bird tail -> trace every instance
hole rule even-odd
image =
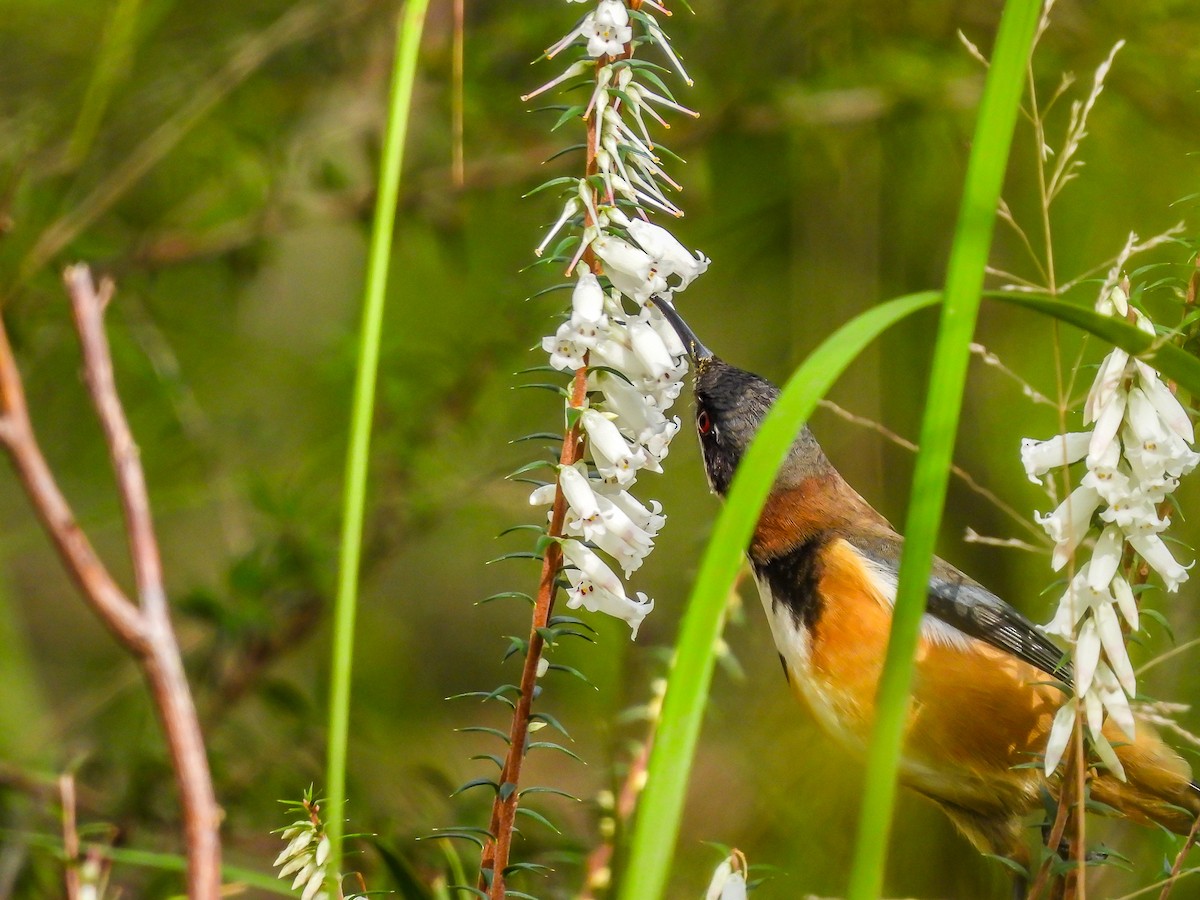
[[[1165,744],[1149,724],[1139,720],[1137,724],[1137,738],[1131,742],[1114,725],[1106,724],[1105,731],[1125,771],[1126,781],[1121,781],[1112,773],[1104,771],[1092,783],[1092,798],[1112,807],[1131,819],[1144,825],[1157,824],[1179,834],[1189,834],[1200,812],[1200,786],[1192,780],[1190,768],[1182,758]]]

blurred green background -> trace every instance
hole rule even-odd
[[[109,322],[121,387],[146,464],[177,620],[208,736],[231,862],[265,870],[276,851],[282,806],[323,777],[327,636],[358,306],[397,5],[357,0],[188,4],[165,0],[0,0],[0,294],[45,450],[95,543],[128,583],[128,565],[105,450],[79,378],[79,355],[58,271],[83,259],[119,283]],[[398,224],[377,415],[350,750],[349,831],[375,834],[350,861],[376,890],[397,887],[397,858],[428,878],[444,863],[437,847],[412,841],[434,827],[487,822],[480,791],[448,799],[455,785],[487,772],[488,739],[455,728],[503,724],[502,711],[444,697],[515,679],[504,636],[528,631],[523,606],[475,603],[495,591],[534,589],[533,564],[486,560],[528,545],[502,529],[535,519],[523,487],[502,478],[532,453],[511,438],[559,426],[558,398],[514,388],[565,301],[561,292],[525,299],[554,280],[546,267],[521,274],[556,207],[551,196],[519,197],[548,175],[577,172],[579,154],[541,162],[581,136],[517,100],[559,68],[529,61],[570,26],[579,8],[550,1],[466,3],[465,183],[452,179],[451,3],[434,4],[425,36]],[[988,49],[1000,3],[975,1],[922,3],[701,0],[669,25],[697,86],[678,92],[703,117],[674,124],[667,144],[686,158],[679,237],[712,257],[712,269],[679,300],[700,337],[726,359],[779,381],[838,324],[885,298],[940,284],[982,78],[955,32]],[[137,672],[75,595],[11,475],[0,487],[0,896],[59,896],[59,866],[28,834],[57,835],[53,776],[76,771],[88,833],[128,846],[176,850],[175,801],[161,742]],[[735,661],[718,674],[692,783],[671,897],[698,896],[720,854],[702,842],[733,844],[773,870],[756,897],[835,896],[845,885],[862,769],[820,733],[786,688],[752,587],[727,637]],[[1200,114],[1200,8],[1190,0],[1061,2],[1034,64],[1039,92],[1048,97],[1065,71],[1079,75],[1075,98],[1118,38],[1127,39],[1091,123],[1082,177],[1068,187],[1054,217],[1058,272],[1068,278],[1115,255],[1131,229],[1147,237],[1190,215]],[[597,644],[563,647],[558,660],[582,669],[599,690],[567,677],[549,681],[541,701],[570,731],[586,767],[556,753],[532,757],[528,781],[570,789],[590,802],[544,801],[564,837],[528,821],[518,855],[551,863],[556,873],[527,885],[537,895],[567,897],[580,878],[578,857],[598,842],[596,792],[614,787],[644,726],[629,715],[661,673],[716,509],[686,427],[663,475],[642,478],[639,496],[661,499],[671,520],[634,585],[658,600],[635,645],[623,623],[596,620]],[[958,462],[1024,514],[1049,506],[1019,467],[1019,438],[1053,434],[1057,416],[994,368],[974,365]],[[1003,867],[980,858],[929,804],[904,794],[894,827],[889,896],[1007,897]],[[965,529],[1000,538],[1029,535],[958,482],[952,483],[941,553],[1042,622],[1056,598],[1046,557],[962,541]],[[935,320],[926,315],[891,333],[838,384],[833,400],[908,437],[916,431]],[[876,434],[823,412],[812,425],[847,478],[894,522],[903,521],[912,457]],[[985,305],[979,340],[1046,395],[1054,392],[1052,326],[1037,317]],[[1154,879],[1176,845],[1156,832],[1098,821],[1090,827],[1134,860],[1135,872],[1094,874],[1093,896],[1115,897]],[[1036,234],[1034,147],[1022,126],[1005,197]],[[1147,673],[1146,694],[1187,704],[1200,698],[1192,651]],[[1184,643],[1198,630],[1190,583],[1176,596],[1148,595]],[[125,896],[163,896],[179,888],[175,877],[118,866]],[[1165,264],[1145,278],[1187,278],[1189,250],[1170,245],[1143,259]],[[998,229],[996,265],[1032,276],[1018,240]],[[1153,622],[1135,664],[1170,649],[1171,638]],[[1179,319],[1167,284],[1146,299],[1166,325]],[[1052,143],[1066,124],[1065,100],[1051,114]],[[1195,483],[1179,493],[1184,515],[1200,498]],[[1176,534],[1196,547],[1195,527],[1185,522]],[[1079,344],[1062,332],[1067,360]],[[1200,896],[1186,881],[1173,896]]]

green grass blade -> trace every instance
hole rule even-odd
[[[940,525],[965,383],[965,377],[999,199],[1023,87],[1025,71],[1041,9],[1041,0],[1008,0],[1004,10],[986,82],[968,166],[960,212],[947,271],[946,286],[911,494],[892,630],[880,685],[872,739],[868,749],[866,781],[848,893],[849,900],[873,900],[881,895],[900,758],[917,642],[935,545]]]
[[[69,164],[75,167],[87,156],[109,105],[113,93],[128,72],[136,41],[139,13],[142,0],[117,0],[104,30],[95,67],[87,87],[80,110],[67,145],[66,157]]]
[[[737,469],[729,495],[709,541],[685,614],[649,768],[646,787],[639,805],[629,860],[620,889],[620,900],[658,900],[663,894],[680,822],[687,783],[715,661],[714,648],[722,627],[723,612],[742,557],[777,472],[796,436],[832,383],[859,353],[884,330],[915,311],[935,305],[941,295],[932,291],[894,299],[854,318],[822,343],[790,378]]]
[[[390,87],[389,108],[367,266],[362,321],[346,468],[337,593],[335,605],[331,673],[326,782],[326,822],[331,844],[329,871],[340,872],[343,831],[353,643],[372,418],[382,327],[382,321],[402,163],[418,54],[428,0],[408,0],[397,27],[395,60]]]
[[[987,292],[987,297],[1038,312],[1075,326],[1135,355],[1195,396],[1200,396],[1200,359],[1163,337],[1155,337],[1120,319],[1100,314],[1088,308],[1047,297],[1014,294],[1009,292]]]

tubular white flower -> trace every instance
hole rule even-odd
[[[587,578],[603,589],[623,594],[624,590],[620,580],[595,552],[576,540],[567,539],[560,542],[563,557]]]
[[[1042,441],[1026,438],[1021,441],[1021,456],[1022,464],[1031,482],[1041,485],[1041,477],[1054,468],[1073,463],[1083,458],[1087,453],[1091,438],[1091,432],[1078,432],[1061,435]]]
[[[1056,543],[1052,560],[1052,567],[1056,572],[1063,567],[1084,537],[1090,527],[1092,517],[1100,503],[1099,493],[1093,488],[1081,485],[1077,488],[1049,515],[1035,514],[1035,519]]]
[[[1044,758],[1044,768],[1047,775],[1052,775],[1059,764],[1070,740],[1073,730],[1076,715],[1077,705],[1075,700],[1071,699],[1062,705],[1056,714],[1051,727]]]
[[[1119,575],[1114,578],[1111,586],[1116,604],[1131,631],[1137,631],[1139,627],[1139,612],[1135,597],[1129,584],[1124,577]]]
[[[1123,779],[1121,764],[1102,729],[1106,715],[1132,740],[1135,724],[1128,700],[1136,694],[1136,677],[1127,652],[1122,620],[1134,631],[1139,627],[1138,603],[1121,567],[1129,546],[1161,577],[1167,591],[1175,591],[1188,577],[1188,568],[1177,562],[1160,535],[1171,522],[1159,511],[1164,500],[1177,488],[1179,477],[1195,468],[1200,459],[1190,446],[1195,434],[1186,411],[1152,368],[1117,348],[1103,360],[1084,405],[1084,423],[1093,425],[1091,432],[1063,435],[1044,442],[1022,441],[1022,464],[1033,481],[1053,468],[1078,461],[1086,444],[1086,472],[1079,485],[1052,514],[1036,517],[1056,543],[1052,565],[1059,570],[1082,543],[1097,512],[1103,525],[1088,560],[1083,562],[1066,590],[1046,631],[1074,641],[1075,699],[1056,714],[1046,754],[1047,773],[1057,767],[1079,708],[1084,710],[1092,745],[1102,763]],[[1106,291],[1096,308],[1110,315],[1131,315],[1140,330],[1154,335],[1153,323],[1129,304],[1126,292],[1118,286]]]
[[[606,485],[599,488],[604,496],[623,512],[640,528],[655,537],[665,524],[667,518],[661,514],[662,508],[661,504],[656,501],[651,501],[648,507],[640,502],[633,495],[622,489],[615,489],[611,486]]]
[[[709,884],[704,900],[746,900],[748,888],[743,873],[734,869],[733,856],[723,861],[715,870]]]
[[[1156,534],[1137,534],[1129,536],[1129,542],[1150,567],[1163,579],[1165,589],[1169,592],[1175,592],[1183,582],[1187,581],[1189,577],[1188,569],[1177,562],[1161,538]]]
[[[694,255],[686,248],[665,228],[640,219],[632,219],[626,227],[631,236],[644,251],[658,261],[660,270],[665,276],[676,275],[682,280],[676,290],[683,290],[697,277],[707,270],[710,261],[699,251]]]
[[[1127,394],[1123,388],[1118,388],[1098,411],[1088,452],[1089,459],[1103,456],[1117,439],[1117,435],[1125,415]]]
[[[1094,608],[1093,613],[1099,638],[1110,667],[1116,676],[1121,686],[1131,695],[1136,694],[1136,678],[1126,650],[1123,633],[1116,613],[1112,604],[1103,603]]]
[[[636,638],[641,622],[653,608],[654,603],[639,591],[633,600],[627,596],[619,579],[595,554],[577,541],[562,541],[563,553],[576,568],[565,570],[570,586],[567,602],[569,608],[584,608],[591,612],[603,612],[626,621],[631,626],[632,638]]]
[[[1135,740],[1136,722],[1126,696],[1127,689],[1119,682],[1117,677],[1108,666],[1101,664],[1097,669],[1093,690],[1098,694],[1104,707],[1115,723],[1130,741]]]
[[[572,321],[599,323],[605,320],[604,309],[604,293],[597,277],[584,267],[580,265],[575,287],[572,294]]]
[[[662,115],[667,109],[693,116],[697,113],[675,102],[659,78],[624,58],[633,48],[636,27],[683,72],[669,40],[647,9],[666,10],[653,0],[645,0],[635,18],[625,0],[572,0],[591,4],[591,9],[545,53],[550,59],[569,48],[589,58],[572,60],[562,73],[525,95],[527,99],[555,88],[576,88],[581,75],[593,74],[583,118],[589,122],[592,139],[586,149],[599,177],[571,180],[562,209],[536,250],[540,256],[568,226],[580,236],[565,272],[576,274],[569,318],[541,342],[554,368],[575,372],[589,364],[588,392],[601,391],[578,414],[588,459],[560,471],[558,484],[534,489],[529,502],[546,506],[561,489],[566,503],[565,534],[584,539],[617,562],[627,576],[641,565],[665,519],[657,502],[644,505],[626,491],[640,471],[658,471],[681,421],[665,414],[680,393],[687,368],[687,349],[651,301],[684,289],[709,266],[706,256],[688,251],[669,231],[649,221],[648,212],[658,210],[677,217],[683,213],[663,191],[683,189],[662,167],[648,124],[667,125]],[[578,557],[570,573],[570,603],[619,615],[635,629],[653,604],[638,593],[632,600],[610,568],[597,569],[597,552],[567,540],[563,553]],[[660,93],[638,82],[642,76],[653,81]]]
[[[579,344],[574,340],[572,331],[561,328],[556,334],[542,338],[542,349],[550,355],[550,365],[561,371],[575,371],[584,366],[584,354],[587,348]]]
[[[1077,631],[1075,654],[1075,687],[1077,696],[1082,697],[1091,686],[1095,671],[1099,662],[1102,646],[1099,634],[1093,618],[1087,617]]]
[[[1084,424],[1091,424],[1097,420],[1102,409],[1112,401],[1126,376],[1126,369],[1129,358],[1128,352],[1116,347],[1102,362],[1085,401],[1084,412]]]
[[[632,483],[638,470],[651,465],[652,461],[642,447],[631,447],[613,422],[603,414],[593,409],[584,409],[580,418],[581,424],[588,435],[593,457],[598,471],[604,479],[615,481],[624,486]]]
[[[595,494],[590,486],[585,467],[582,472],[579,463],[574,466],[559,466],[559,480],[566,502],[574,514],[584,523],[598,522],[600,517],[600,508]]]
[[[1110,770],[1121,781],[1126,781],[1126,776],[1122,765],[1110,743],[1102,732],[1092,732],[1091,735],[1093,747],[1104,766]]]
[[[537,506],[548,505],[553,503],[556,491],[556,484],[551,483],[544,485],[540,485],[532,491],[529,497],[529,501],[530,505]]]
[[[1097,540],[1088,567],[1087,583],[1094,591],[1103,591],[1109,586],[1117,572],[1121,561],[1123,546],[1122,536],[1118,528],[1111,526],[1106,527]]]
[[[647,323],[634,319],[626,323],[634,354],[642,361],[642,364],[655,380],[678,380],[674,377],[679,371],[679,358],[673,358],[663,340],[656,330]]]

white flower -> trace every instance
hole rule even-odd
[[[1088,453],[1088,459],[1101,457],[1109,451],[1112,444],[1116,439],[1125,415],[1127,395],[1123,388],[1118,388],[1099,410],[1096,417]]]
[[[642,620],[653,609],[654,603],[639,591],[633,600],[628,597],[620,580],[594,552],[576,540],[564,540],[561,544],[563,555],[574,568],[565,570],[571,587],[568,591],[567,607],[572,608],[582,607],[592,612],[603,612],[626,621],[631,626],[632,638],[636,638]]]
[[[1089,564],[1088,583],[1091,588],[1098,591],[1106,590],[1116,574],[1121,561],[1123,546],[1123,539],[1119,529],[1111,525],[1106,527],[1097,540]]]
[[[581,59],[572,64],[558,76],[527,94],[521,96],[522,102],[526,102],[536,96],[572,78],[583,74],[591,68],[591,62]]]
[[[1101,733],[1092,732],[1091,737],[1093,747],[1104,766],[1110,770],[1120,781],[1125,781],[1126,777],[1123,766],[1107,738]]]
[[[1085,401],[1084,412],[1084,424],[1090,424],[1097,420],[1103,408],[1109,404],[1115,396],[1124,381],[1129,356],[1127,352],[1116,347],[1102,362]]]
[[[624,486],[629,484],[635,479],[637,470],[651,465],[651,460],[643,448],[630,446],[612,421],[602,413],[592,409],[586,409],[581,412],[580,421],[588,436],[594,462],[600,475],[607,480],[614,481]]]
[[[1195,439],[1193,426],[1185,410],[1176,397],[1162,382],[1155,370],[1140,360],[1136,360],[1135,364],[1138,372],[1140,385],[1143,391],[1164,423],[1182,439],[1191,444]]]
[[[736,856],[730,856],[719,865],[714,872],[705,895],[705,900],[747,900],[747,886],[743,872],[735,870],[735,861],[739,862]]]
[[[1104,603],[1097,606],[1093,612],[1099,637],[1106,657],[1121,686],[1131,695],[1136,694],[1136,679],[1124,642],[1124,636],[1116,613],[1112,604]]]
[[[1056,543],[1052,560],[1052,567],[1056,572],[1064,566],[1089,529],[1092,517],[1100,502],[1100,495],[1094,488],[1080,485],[1049,515],[1035,514],[1035,519]]]
[[[678,381],[685,370],[678,358],[673,358],[662,338],[656,330],[646,322],[635,319],[626,323],[633,351],[653,379],[661,381]]]
[[[1076,696],[1082,697],[1089,690],[1097,666],[1099,662],[1102,645],[1094,619],[1088,616],[1079,628],[1077,633],[1074,662]]]
[[[673,358],[682,358],[688,356],[688,351],[678,334],[655,304],[650,301],[643,304],[642,309],[639,313],[639,318],[649,324],[662,339],[668,351]]]
[[[563,371],[575,371],[584,366],[584,354],[588,348],[580,345],[574,339],[575,334],[567,322],[563,324],[555,335],[547,336],[542,339],[542,347],[544,351],[550,354],[550,364],[556,369]]]
[[[1128,655],[1121,619],[1133,630],[1138,629],[1138,607],[1132,588],[1120,569],[1130,547],[1161,577],[1167,590],[1174,591],[1188,578],[1187,568],[1176,561],[1160,535],[1170,523],[1159,511],[1162,501],[1176,489],[1179,477],[1196,467],[1200,458],[1189,446],[1195,435],[1188,414],[1152,368],[1117,348],[1103,360],[1086,400],[1083,422],[1093,425],[1091,433],[1068,434],[1043,442],[1023,441],[1021,459],[1032,481],[1056,466],[1077,461],[1086,445],[1086,473],[1079,486],[1051,515],[1036,517],[1056,543],[1052,563],[1056,570],[1063,566],[1088,534],[1095,512],[1104,524],[1090,555],[1068,586],[1046,631],[1074,641],[1075,698],[1056,714],[1046,752],[1047,773],[1052,772],[1062,758],[1077,711],[1083,708],[1093,747],[1102,764],[1124,780],[1122,765],[1103,730],[1106,715],[1132,740],[1135,726],[1128,700],[1136,694],[1136,677]],[[1097,308],[1108,315],[1132,315],[1139,329],[1154,335],[1153,323],[1128,303],[1126,292],[1117,286],[1104,294]]]
[[[1135,739],[1136,722],[1126,696],[1126,691],[1118,681],[1116,676],[1108,666],[1101,664],[1097,669],[1093,691],[1099,695],[1102,703],[1115,723],[1131,741]],[[1099,732],[1099,728],[1092,728],[1093,733]]]
[[[1057,712],[1052,724],[1045,752],[1044,763],[1045,771],[1048,776],[1053,774],[1062,758],[1071,737],[1076,716],[1077,703],[1073,700],[1068,700]]]
[[[1058,435],[1048,440],[1042,441],[1026,438],[1021,441],[1021,456],[1022,464],[1030,481],[1036,484],[1041,484],[1040,477],[1046,474],[1050,469],[1071,464],[1083,458],[1087,453],[1091,438],[1091,432],[1083,432]]]
[[[658,262],[657,268],[664,276],[677,275],[681,280],[676,290],[682,291],[697,277],[707,270],[710,261],[700,251],[694,255],[686,248],[666,229],[644,220],[635,218],[629,221],[626,227],[632,237],[643,250]]]
[[[1129,536],[1129,542],[1150,567],[1156,571],[1163,580],[1165,589],[1169,592],[1176,592],[1181,584],[1189,579],[1188,570],[1176,561],[1163,541],[1157,534],[1135,534]]]
[[[606,498],[599,498],[603,508],[601,526],[593,529],[593,540],[599,548],[607,553],[617,561],[627,578],[636,571],[653,548],[653,542],[649,534],[636,526],[629,517],[625,515]]]
[[[606,233],[600,235],[592,244],[593,251],[604,261],[606,274],[615,288],[640,304],[654,294],[668,292],[666,279],[654,269],[654,261],[648,254],[619,238]]]
[[[1117,606],[1132,631],[1137,631],[1139,626],[1139,610],[1130,586],[1123,576],[1118,575],[1114,578],[1111,586]]]
[[[649,507],[643,504],[625,490],[608,485],[604,485],[599,488],[601,493],[623,512],[640,528],[655,538],[665,523],[667,518],[661,514],[662,508],[661,504],[656,501],[650,501]]]
[[[666,456],[669,443],[681,427],[678,417],[669,420],[662,414],[652,400],[632,385],[616,375],[608,372],[592,373],[590,385],[603,393],[605,408],[616,414],[616,423],[621,431],[645,447],[646,451],[660,462]]]
[[[541,485],[532,491],[529,497],[529,503],[533,506],[539,506],[552,504],[556,494],[557,486],[554,482],[549,484]]]
[[[602,0],[596,12],[589,14],[580,28],[580,33],[587,38],[587,54],[595,59],[602,56],[619,56],[624,52],[626,44],[632,40],[632,29],[626,24],[622,25],[614,24],[615,17],[607,12],[614,7],[620,7],[624,13],[624,5],[618,0]],[[629,20],[625,11],[625,22]]]
[[[600,519],[600,508],[587,476],[586,468],[578,462],[575,466],[559,466],[559,484],[569,508],[583,525],[598,523]]]
[[[597,23],[618,28],[623,28],[629,25],[629,14],[623,0],[599,0],[595,15]]]
[[[580,266],[576,284],[572,294],[572,321],[599,323],[605,320],[604,309],[604,293],[596,276],[589,271],[584,266]]]

